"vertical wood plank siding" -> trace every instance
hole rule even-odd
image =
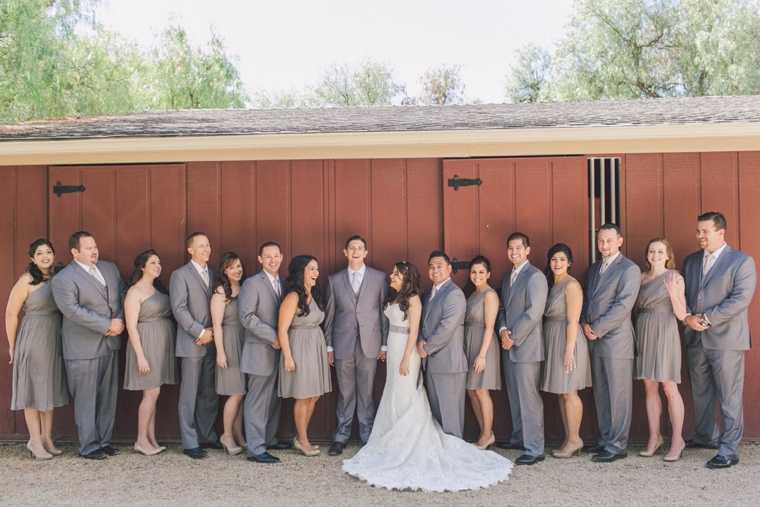
[[[421,268],[425,290],[431,286],[425,274],[429,252],[444,247],[449,255],[465,261],[480,252],[492,260],[491,284],[496,288],[510,265],[506,257],[506,237],[517,229],[531,236],[531,262],[543,270],[547,248],[560,241],[570,245],[576,258],[571,273],[583,283],[588,269],[590,234],[586,157],[547,157],[543,158],[463,160],[413,159],[208,162],[164,165],[81,167],[0,167],[0,234],[5,262],[0,269],[0,300],[5,303],[11,288],[28,263],[27,246],[37,237],[49,237],[57,249],[57,260],[67,264],[71,259],[66,240],[74,230],[85,229],[96,235],[102,258],[116,262],[128,282],[136,254],[152,246],[162,257],[164,283],[174,269],[188,261],[183,238],[198,229],[207,233],[212,243],[211,264],[215,266],[222,252],[232,250],[240,254],[249,276],[258,271],[257,248],[263,241],[277,241],[286,255],[281,275],[294,254],[310,253],[319,259],[323,287],[328,275],[347,266],[342,246],[349,235],[360,234],[369,242],[368,264],[387,273],[398,260],[407,260]],[[652,237],[665,236],[674,246],[678,268],[686,255],[698,248],[694,233],[696,216],[704,211],[721,210],[728,219],[727,241],[760,260],[760,152],[621,155],[623,253],[643,267],[645,245]],[[760,355],[756,348],[747,353],[745,396],[746,440],[760,440],[760,409],[750,398],[760,385]],[[0,438],[27,438],[22,412],[6,410],[10,403],[11,366],[0,360]],[[164,386],[159,400],[157,432],[161,438],[178,438],[176,386]],[[134,439],[140,393],[120,391],[116,429],[117,438]],[[316,438],[328,438],[335,426],[336,383],[333,391],[319,402],[310,428]],[[647,430],[642,382],[635,382],[632,440],[646,440]],[[555,396],[544,396],[547,440],[559,440],[563,435]],[[497,412],[494,429],[502,437],[510,430],[506,391],[493,394]],[[57,410],[54,435],[76,438],[72,406]],[[585,409],[582,432],[585,436],[597,434],[591,389],[582,392]],[[685,364],[681,389],[687,407],[685,436],[693,431],[693,413]],[[85,184],[87,192],[54,197],[50,190],[59,179],[63,185]],[[483,185],[453,191],[446,182],[456,174],[461,178],[481,178]],[[760,336],[760,295],[751,303],[750,320],[753,335]],[[283,404],[282,436],[293,434],[292,403]],[[386,375],[385,365],[380,364],[374,393],[379,400]],[[474,437],[477,424],[469,411],[465,433]],[[461,286],[468,279],[465,269],[454,277]],[[0,339],[0,357],[7,357],[7,342]]]

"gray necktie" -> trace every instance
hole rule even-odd
[[[431,300],[436,296],[438,289],[437,285],[436,287],[435,285],[432,290],[430,299],[428,300]]]
[[[89,267],[89,272],[101,285],[105,286],[106,285],[105,281],[98,272],[94,266]]]
[[[708,253],[705,257],[703,269],[703,276],[707,275],[707,274],[711,268],[714,262],[715,258],[712,253]]]
[[[512,287],[516,279],[517,273],[517,271],[513,269],[510,279],[510,287]]]
[[[358,293],[361,285],[359,277],[360,277],[360,273],[358,272],[353,272],[352,275],[352,286],[354,293]]]
[[[278,279],[276,278],[272,281],[274,289],[274,290],[278,298],[281,296],[280,289],[280,284]]]
[[[607,269],[608,267],[608,261],[606,260],[604,260],[600,269],[599,276],[601,277]]]
[[[201,273],[201,276],[205,284],[208,285],[209,281],[208,276],[208,272],[205,268]]]

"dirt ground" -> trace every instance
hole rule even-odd
[[[101,461],[89,461],[78,457],[74,443],[60,445],[65,454],[50,461],[33,461],[22,443],[0,444],[0,504],[17,506],[86,505],[229,505],[285,506],[318,505],[343,506],[395,505],[414,506],[462,505],[473,506],[513,505],[644,506],[756,506],[760,504],[760,444],[742,444],[740,464],[727,470],[710,470],[703,466],[716,452],[708,450],[688,450],[680,462],[664,463],[659,454],[652,458],[638,457],[639,446],[631,446],[629,458],[610,464],[594,464],[586,454],[566,461],[547,457],[546,461],[530,467],[515,467],[507,481],[486,489],[454,493],[432,493],[376,489],[342,472],[340,459],[352,456],[359,448],[350,444],[342,457],[329,457],[325,453],[310,459],[291,451],[272,451],[283,460],[278,465],[264,465],[247,462],[244,453],[234,457],[212,449],[204,460],[193,460],[182,455],[180,444],[170,444],[168,450],[154,457],[147,457],[133,452],[131,444],[114,444],[123,451],[120,455]],[[520,452],[498,450],[513,462]]]

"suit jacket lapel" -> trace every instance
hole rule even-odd
[[[358,305],[357,304],[357,298],[354,292],[353,287],[351,282],[348,268],[346,268],[343,273],[342,277],[351,300],[354,306]],[[365,275],[366,278],[366,272]]]
[[[280,297],[278,297],[273,285],[270,281],[269,277],[266,272],[262,270],[260,273],[260,277],[264,284],[268,287],[268,291],[273,299],[278,306],[280,302]],[[280,293],[282,296],[282,284],[280,280]]]
[[[725,263],[728,262],[728,258],[732,251],[728,245],[721,254],[713,263],[710,269],[706,275],[703,274],[703,262],[700,266],[700,274],[701,282],[700,287],[704,287],[711,279],[716,271],[716,267]]]
[[[607,275],[613,271],[622,262],[623,256],[621,252],[612,264],[608,266],[604,273],[600,277],[599,272],[602,264],[600,264],[596,271],[596,277],[594,289],[594,296],[598,290],[602,286],[601,281],[602,281],[602,277]]]
[[[93,276],[88,272],[83,269],[78,263],[74,262],[72,267],[74,268],[75,272],[87,282],[97,289],[102,296],[108,301],[108,294],[105,286],[102,284]],[[105,280],[105,276],[101,270],[101,274]]]
[[[203,289],[207,296],[210,296],[210,285],[205,284],[198,271],[192,263],[188,263],[187,267],[191,270],[192,275],[191,275]],[[210,276],[210,271],[209,274],[209,284],[211,283]],[[207,273],[208,271],[208,265],[207,267]]]

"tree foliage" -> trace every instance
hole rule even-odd
[[[545,100],[546,83],[551,66],[551,56],[548,51],[534,44],[529,44],[517,51],[517,63],[512,67],[506,88],[508,101],[513,103],[522,102],[536,102]]]
[[[431,105],[460,104],[466,103],[466,99],[464,94],[465,86],[460,76],[461,65],[447,66],[443,65],[437,68],[428,69],[423,75],[420,81],[422,85],[422,92],[417,102],[423,104]]]
[[[317,105],[328,106],[359,106],[390,105],[392,100],[404,89],[393,80],[393,70],[384,63],[366,60],[354,68],[347,63],[335,64],[325,71],[316,87],[311,92],[311,98],[306,101]]]
[[[189,44],[185,30],[179,27],[170,27],[163,32],[158,47],[154,50],[155,80],[158,105],[158,109],[243,108],[248,98],[237,70],[226,55],[223,40],[212,31],[211,38],[204,47],[194,48]]]
[[[93,9],[99,0],[0,0],[0,121],[10,123],[35,119],[79,115],[117,114],[150,109],[217,107],[242,107],[248,99],[237,71],[226,54],[222,40],[213,33],[205,47],[194,48],[189,45],[184,31],[177,27],[164,31],[155,50],[146,51],[115,33],[105,29],[94,20]]]
[[[760,7],[756,0],[575,0],[573,14],[547,71],[541,80],[536,80],[537,75],[526,70],[540,69],[547,60],[545,53],[523,49],[508,79],[506,98],[513,101],[549,100],[583,100],[718,95],[760,94]]]

